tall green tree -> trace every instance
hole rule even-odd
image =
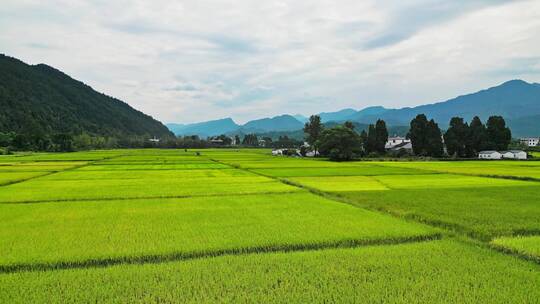
[[[246,134],[242,142],[242,145],[246,146],[250,146],[253,147],[258,146],[258,139],[256,134]]]
[[[309,121],[305,123],[304,130],[305,135],[306,133],[306,140],[317,152],[317,142],[321,133],[322,132],[324,128],[321,122],[320,116],[316,115],[312,115],[311,117],[310,115]]]
[[[375,130],[375,151],[381,154],[382,154],[386,153],[385,146],[388,140],[388,132],[385,121],[380,119],[376,121]]]
[[[485,150],[487,146],[487,134],[485,126],[477,115],[472,120],[469,126],[469,133],[468,140],[467,144],[469,152],[469,156],[473,156],[477,155],[480,151]]]
[[[367,139],[364,146],[366,153],[372,153],[377,151],[377,135],[375,126],[372,124],[368,125]]]
[[[411,141],[412,146],[414,154],[420,156],[428,156],[428,142],[426,134],[427,134],[428,122],[427,117],[423,114],[418,114],[410,123],[410,128],[409,132],[407,136]]]
[[[444,153],[444,149],[441,132],[436,122],[432,118],[429,122],[424,114],[419,114],[411,121],[409,132],[407,136],[412,142],[413,151],[415,155],[422,156],[441,157]]]
[[[463,118],[458,117],[454,117],[450,120],[449,127],[444,135],[444,139],[447,149],[448,155],[452,156],[463,157],[467,157],[469,153],[468,152],[468,143],[470,132],[468,124],[464,122]]]
[[[354,124],[350,121],[346,121],[344,124],[344,126],[352,130],[356,129],[355,128]]]
[[[432,118],[427,125],[427,147],[428,155],[432,157],[442,157],[444,153],[444,147],[442,134],[440,129],[435,121]]]
[[[360,136],[354,131],[344,126],[338,126],[324,130],[321,134],[318,145],[319,145],[319,151],[321,155],[329,157],[330,160],[337,161],[347,161],[352,159],[361,155],[362,151],[362,145]]]
[[[504,118],[500,116],[490,116],[486,124],[486,130],[488,141],[487,143],[488,149],[499,150],[506,150],[511,142],[511,131],[506,125]]]

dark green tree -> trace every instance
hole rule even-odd
[[[512,138],[510,129],[506,125],[504,118],[500,116],[490,116],[486,124],[486,129],[488,141],[487,143],[488,149],[499,150],[507,150]]]
[[[350,160],[360,155],[362,151],[361,137],[351,129],[344,126],[338,126],[322,131],[318,144],[321,155],[329,157],[330,160],[337,161],[345,161]]]
[[[375,130],[375,151],[381,154],[385,154],[385,146],[388,140],[388,132],[385,121],[380,119],[376,121]]]
[[[450,120],[449,127],[444,135],[444,140],[446,145],[447,151],[450,156],[462,157],[466,157],[471,153],[468,153],[468,143],[470,132],[468,124],[464,122],[463,118],[458,117],[454,117]]]
[[[481,151],[487,149],[487,134],[486,129],[484,125],[478,116],[475,116],[472,120],[469,126],[469,134],[467,142],[467,146],[469,157],[475,156]]]
[[[306,140],[310,146],[311,145],[317,152],[317,143],[318,139],[324,128],[322,123],[321,122],[320,116],[316,115],[312,115],[309,119],[309,122],[306,122],[303,130],[306,135]]]
[[[246,134],[242,142],[242,145],[246,146],[250,146],[253,147],[258,146],[258,139],[256,134]]]
[[[344,126],[352,130],[354,130],[355,126],[354,125],[351,121],[346,121],[344,124]]]
[[[427,145],[428,156],[435,157],[442,157],[444,153],[444,147],[442,135],[441,131],[436,122],[432,118],[427,125],[427,141],[428,147]]]
[[[441,132],[437,124],[432,118],[429,122],[424,114],[419,114],[411,121],[409,132],[407,136],[412,142],[413,151],[415,155],[422,156],[440,157],[444,154],[444,149]]]
[[[419,114],[412,120],[410,124],[410,128],[409,132],[407,136],[411,141],[414,154],[420,156],[428,156],[428,141],[426,136],[428,127],[428,122],[427,117],[423,114]]]
[[[376,129],[374,125],[370,124],[368,128],[367,137],[367,139],[364,146],[365,151],[369,154],[377,151],[377,138]]]
[[[52,138],[52,142],[55,148],[53,149],[57,152],[68,152],[73,151],[73,138],[70,134],[64,133],[57,133],[59,134],[55,134]]]

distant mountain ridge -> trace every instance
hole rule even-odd
[[[504,117],[512,130],[514,137],[529,136],[540,136],[540,84],[534,83],[528,83],[522,80],[511,80],[497,86],[437,103],[421,105],[416,107],[409,107],[398,109],[389,109],[379,106],[368,107],[358,111],[350,108],[334,112],[324,112],[319,114],[323,123],[351,121],[363,124],[373,123],[378,119],[384,119],[389,126],[408,126],[411,120],[417,115],[422,113],[436,120],[443,129],[447,127],[451,118],[455,116],[463,117],[466,121],[470,121],[474,116],[478,116],[485,121],[489,116],[500,115]],[[276,117],[286,117],[286,119],[264,118],[250,122],[243,126],[237,126],[236,130],[226,129],[207,129],[209,135],[216,135],[233,132],[246,133],[250,130],[257,133],[281,132],[286,131],[299,131],[308,117],[298,114],[293,116],[289,115],[282,115]],[[257,128],[251,128],[255,124]],[[245,128],[247,124],[250,128]]]
[[[60,71],[44,64],[29,65],[17,59],[0,54],[0,132],[12,132],[30,134],[70,133],[74,134],[87,133],[92,135],[122,137],[127,136],[155,136],[160,137],[173,135],[162,123],[143,113],[134,109],[127,104],[117,99],[95,91],[89,86],[72,78]]]

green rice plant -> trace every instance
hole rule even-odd
[[[222,252],[265,251],[310,248],[345,245],[396,242],[434,237],[438,235],[439,231],[421,224],[411,223],[385,215],[339,203],[305,192],[299,193],[187,198],[183,199],[158,199],[30,204],[0,204],[0,272],[21,269],[39,269],[43,267],[63,267],[71,265],[94,266],[120,262],[172,259],[194,256],[218,254]]]
[[[491,244],[505,251],[515,253],[540,262],[540,235],[533,235],[529,236],[503,237],[494,239]]]
[[[248,169],[271,168],[296,168],[300,169],[305,168],[329,168],[336,167],[340,168],[347,167],[353,167],[356,165],[352,163],[341,163],[318,160],[305,159],[285,158],[275,157],[274,159],[254,161],[246,161],[224,160],[221,162],[237,167]]]
[[[208,184],[214,182],[218,183],[229,182],[228,177],[235,177],[234,182],[267,182],[272,180],[249,172],[230,168],[217,170],[211,169],[175,170],[86,170],[89,166],[78,169],[57,173],[40,179],[40,181],[79,180],[99,180],[110,179],[117,180],[136,179],[159,180],[184,180],[189,179]]]
[[[298,188],[275,181],[261,177],[226,177],[222,178],[190,179],[167,178],[119,179],[52,180],[48,179],[36,179],[16,184],[0,187],[0,203],[42,202],[51,201],[78,200],[91,200],[110,199],[178,197],[243,194],[290,192],[298,191]],[[53,174],[48,177],[53,178]]]
[[[322,176],[363,176],[386,175],[395,175],[418,174],[430,174],[430,172],[419,170],[403,168],[396,168],[371,165],[361,165],[363,166],[346,167],[314,168],[280,168],[258,169],[253,169],[250,171],[269,176],[278,177],[299,177]]]
[[[99,160],[120,155],[125,152],[121,150],[101,150],[97,151],[88,151],[65,153],[34,153],[26,155],[16,159],[23,161],[86,161]]]
[[[453,241],[442,240],[398,245],[296,252],[229,256],[169,263],[137,265],[121,265],[104,268],[73,269],[58,271],[12,273],[0,275],[0,303],[76,303],[81,302],[104,303],[408,303],[490,303],[494,304],[519,303],[537,303],[540,296],[540,267],[536,264],[524,261],[482,248]]]
[[[80,166],[87,164],[86,162],[35,162],[17,162],[0,164],[0,172],[49,172],[60,171]]]
[[[510,161],[469,161],[459,162],[455,161],[449,162],[438,162],[381,162],[380,165],[390,167],[394,167],[426,170],[447,173],[452,173],[468,175],[491,176],[511,177],[522,178],[540,179],[540,163],[536,162]]]
[[[537,182],[514,180],[491,178],[487,177],[467,176],[452,174],[424,174],[420,175],[390,175],[378,176],[372,177],[389,188],[394,189],[420,189],[455,188],[499,187],[516,186],[530,186],[539,185]]]
[[[3,172],[0,171],[0,186],[32,178],[46,174],[49,172]]]
[[[287,178],[288,181],[322,191],[330,192],[353,191],[370,191],[389,190],[385,185],[380,183],[372,177],[362,176],[326,176],[320,177],[299,177]]]
[[[81,170],[90,171],[104,171],[119,170],[123,171],[142,170],[173,170],[196,169],[226,169],[231,167],[229,166],[219,163],[211,162],[190,162],[168,163],[153,163],[149,162],[129,163],[122,163],[118,162],[112,163],[105,163],[101,163],[92,165],[81,168]]]
[[[495,237],[509,235],[515,235],[540,231],[540,204],[538,204],[538,193],[540,193],[540,185],[527,186],[446,188],[409,189],[385,191],[370,191],[342,192],[338,194],[353,204],[364,207],[380,210],[404,217],[418,220],[464,233],[488,241]]]

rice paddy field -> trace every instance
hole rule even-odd
[[[34,153],[0,156],[0,303],[359,303],[540,303],[540,162],[530,161],[361,161],[340,163],[319,159],[275,157],[266,149],[153,150],[155,149],[76,152],[60,154]]]

